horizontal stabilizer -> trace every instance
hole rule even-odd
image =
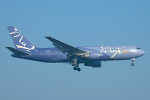
[[[15,49],[11,47],[5,47],[8,49],[12,52],[17,55],[30,55],[30,54],[23,52],[19,50]]]

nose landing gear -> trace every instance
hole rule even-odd
[[[134,66],[134,63],[132,61],[131,66]]]
[[[130,59],[132,60],[131,66],[135,66],[134,65],[135,58]]]

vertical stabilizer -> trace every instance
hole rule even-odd
[[[37,51],[35,46],[22,35],[20,31],[13,26],[8,26],[8,29],[13,41],[14,41],[14,43],[16,47],[16,49],[23,51],[25,51],[30,52],[34,50],[35,51]]]

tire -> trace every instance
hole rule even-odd
[[[80,68],[77,69],[80,73],[81,69]]]
[[[77,69],[75,66],[74,68],[73,68],[75,72]]]
[[[131,63],[131,66],[134,66],[134,63]]]

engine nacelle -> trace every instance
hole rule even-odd
[[[95,68],[100,67],[101,67],[101,61],[92,61],[94,62],[88,62],[83,64],[86,66],[91,66]]]
[[[89,59],[95,60],[99,60],[100,56],[100,53],[97,51],[93,51],[95,52],[90,52],[89,55]]]

